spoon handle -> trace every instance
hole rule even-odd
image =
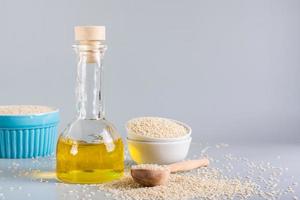
[[[193,160],[189,160],[176,163],[168,165],[169,168],[171,173],[173,172],[186,171],[194,169],[201,167],[205,167],[209,165],[209,160],[205,158],[206,159]]]

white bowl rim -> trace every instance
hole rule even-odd
[[[171,141],[180,141],[186,139],[190,137],[192,132],[192,128],[188,125],[187,124],[180,121],[168,118],[160,117],[158,118],[161,118],[166,119],[174,122],[185,127],[188,130],[186,135],[181,137],[167,138],[159,138],[143,136],[140,136],[137,134],[133,133],[134,135],[137,135],[140,137],[145,139],[142,141],[149,142],[153,142],[158,141],[156,142],[162,141],[166,141],[164,142]],[[133,131],[129,131],[128,124],[131,121],[137,119],[142,118],[144,117],[136,117],[131,119],[126,122],[125,127],[127,132],[127,136],[129,136],[128,132],[132,133],[132,132]]]
[[[130,142],[138,143],[151,144],[174,144],[179,143],[190,142],[192,139],[192,137],[189,137],[182,140],[170,141],[157,142],[153,141],[146,141],[134,140],[127,137],[126,136],[126,140]]]

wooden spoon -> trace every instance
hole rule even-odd
[[[151,187],[159,185],[163,185],[167,183],[170,173],[178,172],[182,171],[186,171],[194,169],[201,167],[205,167],[209,165],[209,160],[207,159],[201,159],[197,160],[189,160],[167,165],[165,169],[131,169],[131,175],[134,181],[144,186]]]

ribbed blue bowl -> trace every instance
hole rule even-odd
[[[54,148],[56,143],[57,133],[57,127],[59,120],[59,111],[55,109],[55,111],[47,113],[28,115],[0,115],[0,158],[30,158],[50,155],[54,152]]]

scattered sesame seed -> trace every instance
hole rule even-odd
[[[103,184],[81,185],[80,184],[72,185],[61,183],[53,183],[54,186],[67,191],[59,196],[63,199],[84,199],[88,200],[97,197],[102,194],[112,199],[129,200],[164,199],[193,199],[197,198],[210,200],[225,199],[290,199],[298,200],[298,177],[291,177],[283,176],[287,168],[274,166],[270,162],[264,161],[253,161],[244,157],[238,157],[231,154],[221,155],[213,158],[207,157],[211,162],[210,166],[206,168],[202,168],[188,172],[182,173],[171,174],[169,182],[166,186],[159,186],[151,188],[143,187],[133,182],[128,171],[131,167],[135,168],[138,166],[132,166],[132,161],[125,161],[126,171],[124,178],[118,181]],[[36,159],[28,160],[33,163],[30,168],[25,169],[21,166],[19,161],[12,161],[3,171],[11,173],[13,178],[15,176],[25,178],[30,181],[38,183],[42,180],[42,184],[49,181],[45,177],[43,179],[31,176],[35,173],[42,172],[45,166],[49,167],[49,163],[54,167],[55,159],[51,158],[46,159]],[[5,193],[11,191],[22,192],[22,186],[14,185],[14,187],[6,187],[0,186],[0,200],[5,199]],[[204,157],[195,154],[193,157]],[[31,193],[27,193],[28,198],[31,197]],[[154,169],[161,166],[153,165]],[[2,182],[6,177],[0,177]],[[128,152],[124,152],[128,159]]]

